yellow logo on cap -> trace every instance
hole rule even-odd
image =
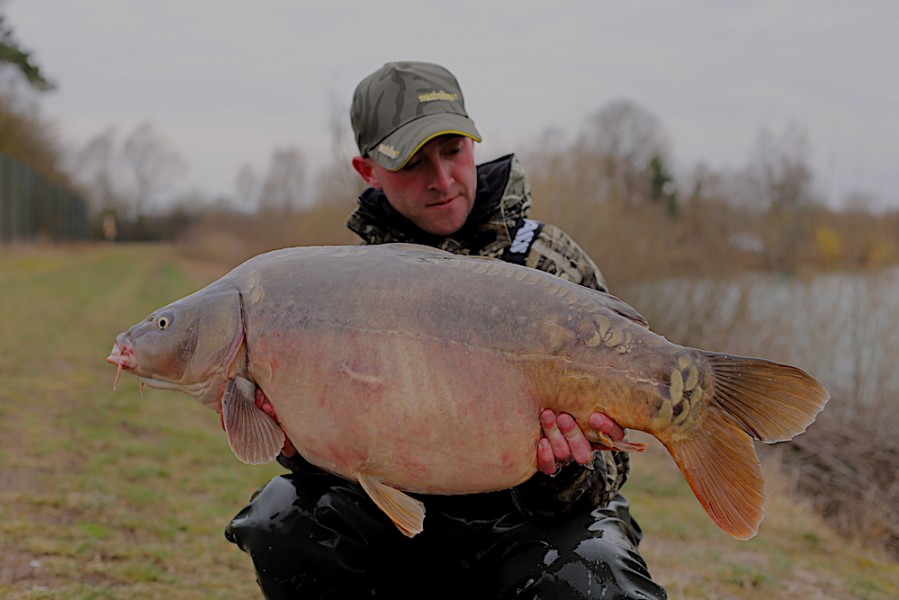
[[[395,160],[399,155],[399,151],[394,147],[385,143],[381,143],[377,148],[379,152]]]
[[[442,100],[449,101],[456,101],[459,95],[455,93],[450,93],[443,91],[431,91],[433,92],[418,95],[418,99],[420,103]]]

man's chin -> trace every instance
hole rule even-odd
[[[446,220],[439,220],[419,225],[419,228],[432,235],[443,236],[451,236],[460,230],[464,224],[465,220],[454,220],[450,221]]]
[[[464,225],[468,216],[468,211],[464,210],[462,205],[457,198],[447,203],[429,206],[416,224],[419,228],[432,235],[447,236],[451,235],[459,231]]]

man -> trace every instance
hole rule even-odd
[[[539,417],[545,436],[536,447],[539,474],[513,490],[465,496],[421,496],[427,508],[426,529],[412,540],[401,536],[358,486],[312,467],[287,446],[279,460],[294,473],[272,480],[232,522],[225,535],[252,555],[263,592],[270,598],[445,598],[466,594],[479,598],[665,598],[665,591],[651,580],[645,564],[636,550],[641,534],[618,490],[627,477],[627,454],[594,451],[573,418],[546,410]],[[604,292],[605,286],[597,266],[562,230],[527,219],[531,194],[519,164],[511,155],[476,167],[473,146],[481,137],[467,113],[457,81],[446,69],[426,62],[388,63],[358,84],[350,116],[360,152],[352,165],[368,185],[347,225],[368,244],[399,242],[425,244],[457,253],[490,256],[540,269]],[[615,439],[623,439],[624,431],[604,415],[593,414],[589,425]]]

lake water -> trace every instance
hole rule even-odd
[[[627,291],[625,299],[647,317],[653,329],[675,342],[713,350],[762,357],[799,366],[821,381],[836,396],[843,395],[865,405],[895,405],[894,399],[899,392],[899,268],[871,273],[819,275],[809,278],[789,278],[752,274],[735,281],[700,281],[674,280],[637,286]]]

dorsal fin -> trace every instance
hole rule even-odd
[[[603,292],[599,292],[602,304],[608,309],[628,319],[641,326],[648,328],[648,320],[634,308],[622,300],[610,294]]]

